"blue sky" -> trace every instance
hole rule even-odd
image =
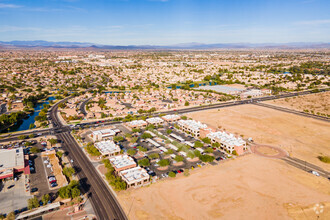
[[[72,41],[88,42],[117,45],[163,45],[192,42],[209,43],[239,43],[243,42],[258,43],[313,42],[330,42],[330,0],[0,0],[0,41],[25,40]]]

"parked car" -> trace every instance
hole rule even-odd
[[[38,190],[38,188],[32,188],[31,190],[32,194],[33,192],[37,192]]]
[[[55,182],[56,183],[51,183],[51,187],[55,187],[59,185]]]
[[[318,172],[313,170],[314,171],[311,171],[312,174],[316,176],[320,176],[320,174]]]

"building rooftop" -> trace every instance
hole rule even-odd
[[[113,130],[111,129],[105,129],[101,130],[97,130],[92,132],[94,136],[95,135],[102,135],[104,137],[109,136],[113,136],[117,133]]]
[[[147,123],[143,120],[134,120],[128,123],[130,124],[128,125],[135,126],[145,125]]]
[[[231,133],[229,134],[225,132],[219,131],[217,132],[213,132],[208,134],[207,137],[211,138],[216,138],[220,140],[221,140],[221,142],[228,145],[237,146],[245,145],[246,143],[241,137],[236,138],[233,133],[232,135]]]
[[[146,119],[147,122],[152,124],[157,123],[162,123],[165,121],[159,117],[152,117],[154,118],[150,118]]]
[[[138,182],[146,178],[149,178],[149,176],[146,170],[138,166],[138,167],[131,168],[123,171],[120,171],[120,175],[122,176],[123,180],[124,180],[128,183],[131,183]]]
[[[95,147],[99,150],[102,155],[112,154],[113,153],[120,152],[120,147],[113,142],[112,140],[107,140],[109,141],[103,141],[95,143]]]
[[[15,149],[0,149],[0,170],[3,169],[10,169],[16,167],[24,166],[24,155],[23,148],[17,148]]]
[[[205,128],[203,129],[207,128],[207,125],[202,123],[198,121],[192,120],[179,120],[179,122],[178,123],[187,127],[188,127],[193,130],[198,130],[202,128]]]
[[[168,120],[172,120],[175,119],[173,120],[180,118],[180,117],[181,116],[177,115],[171,114],[173,115],[166,115],[161,117],[164,119]]]
[[[114,167],[115,169],[119,169],[129,166],[136,165],[135,161],[132,159],[134,158],[132,158],[127,155],[120,155],[112,157],[109,159],[111,163]]]

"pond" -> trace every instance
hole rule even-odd
[[[13,126],[10,130],[9,132],[18,131],[28,130],[30,125],[31,124],[35,122],[35,117],[39,115],[39,112],[43,109],[43,105],[45,104],[49,104],[50,99],[51,100],[55,100],[55,97],[51,96],[52,97],[49,97],[45,100],[42,102],[36,104],[34,108],[34,112],[31,114],[26,118],[17,123],[17,125]]]

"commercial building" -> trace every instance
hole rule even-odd
[[[179,120],[178,122],[178,126],[184,131],[191,134],[196,137],[199,137],[200,135],[200,129],[204,129],[207,128],[207,125],[202,123],[198,121],[192,120]]]
[[[164,121],[169,122],[175,122],[179,120],[180,120],[180,116],[179,115],[175,115],[173,114],[171,115],[166,115],[161,117]]]
[[[239,137],[235,137],[235,135],[230,133],[230,134],[227,133],[223,131],[217,131],[219,132],[214,132],[207,134],[207,137],[210,138],[210,139],[212,143],[216,143],[216,142],[220,144],[220,148],[224,150],[228,150],[231,154],[235,150],[239,156],[241,154],[246,150],[246,143],[243,139]]]
[[[95,146],[100,152],[103,156],[114,156],[120,153],[120,147],[113,142],[112,140],[107,140],[109,141],[104,141],[98,142],[94,144]]]
[[[128,126],[131,128],[142,128],[147,126],[147,122],[143,120],[134,120],[130,122],[129,121]]]
[[[150,124],[155,125],[153,126],[158,126],[162,124],[163,124],[164,120],[159,117],[152,117],[154,118],[150,118],[146,119],[147,123]]]
[[[149,175],[146,170],[138,166],[139,167],[136,167],[125,170],[119,172],[120,177],[127,183],[127,186],[128,188],[133,187],[137,187],[142,186],[148,183],[149,183]]]
[[[110,162],[114,168],[116,172],[119,172],[123,170],[129,169],[137,166],[136,165],[135,161],[132,158],[127,155],[119,155],[117,156],[111,157],[109,160]]]
[[[92,132],[91,136],[94,142],[96,141],[100,141],[104,139],[105,138],[107,138],[112,137],[116,135],[116,131],[111,129],[105,129],[101,130],[97,130]]]
[[[15,149],[1,149],[0,152],[0,179],[3,179],[10,178],[14,177],[15,173],[23,172],[25,174],[30,174],[30,170],[29,166],[27,162],[28,158],[28,155],[24,156],[24,153],[23,148],[17,148]]]
[[[240,97],[243,98],[250,98],[259,97],[263,95],[262,91],[258,89],[253,89],[249,90],[240,94]]]

